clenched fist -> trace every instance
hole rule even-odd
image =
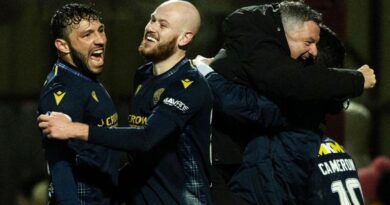
[[[367,65],[362,65],[357,71],[361,72],[364,78],[364,88],[367,89],[374,88],[374,87],[376,83],[376,77],[373,69],[372,69]]]

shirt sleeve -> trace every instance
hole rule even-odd
[[[148,119],[147,125],[139,128],[127,127],[116,127],[112,128],[89,126],[89,137],[88,141],[96,144],[106,146],[110,148],[129,152],[132,151],[143,152],[147,152],[154,148],[157,144],[165,139],[170,136],[179,128],[177,124],[173,121],[163,112],[161,112],[156,109]]]
[[[215,57],[213,61],[210,65],[215,71],[221,74],[228,79],[247,85],[262,93],[276,97],[299,101],[318,101],[327,100],[335,98],[347,98],[356,97],[362,94],[363,90],[364,80],[363,76],[360,72],[350,69],[325,68],[315,64],[309,65],[305,65],[297,60],[292,60],[288,54],[275,39],[268,39],[258,43],[254,37],[249,38],[243,42],[236,40],[232,40],[225,44],[225,50],[222,49]],[[252,41],[254,45],[249,48],[242,45],[247,44]]]
[[[77,191],[77,185],[74,178],[73,171],[74,154],[68,147],[68,141],[57,141],[59,140],[48,139],[42,133],[43,145],[45,152],[45,156],[48,163],[50,175],[54,190],[55,197],[58,204],[67,204],[71,205],[78,204]],[[45,113],[49,111],[53,111],[64,112],[74,119],[79,118],[75,113],[82,113],[80,109],[80,104],[73,98],[71,93],[64,87],[60,83],[43,93],[40,99],[40,105],[39,107],[40,113]]]
[[[213,93],[214,99],[214,110],[222,112],[239,120],[251,123],[266,128],[276,128],[286,126],[286,120],[283,116],[278,106],[267,98],[257,94],[254,90],[228,80],[216,73],[212,73],[207,76],[207,80]]]
[[[268,93],[273,96],[300,101],[316,101],[327,100],[337,98],[346,98],[359,96],[363,91],[364,78],[360,72],[350,69],[325,68],[315,64],[306,66],[302,63],[292,59],[271,43],[266,43],[259,45],[261,48],[256,49],[245,64],[244,69],[249,79],[250,84],[255,86],[255,88],[261,92]]]
[[[154,108],[151,114],[148,118],[145,126],[138,128],[129,127],[125,128],[103,128],[90,126],[89,131],[89,142],[125,151],[130,151],[147,152],[153,148],[162,141],[170,137],[177,137],[176,133],[181,131],[189,120],[204,106],[208,106],[208,102],[211,110],[211,100],[206,102],[207,97],[203,96],[207,92],[196,86],[189,86],[187,89],[169,88],[161,95],[161,98]]]

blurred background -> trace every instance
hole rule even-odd
[[[77,1],[43,0],[0,0],[0,57],[0,196],[0,204],[22,204],[23,199],[43,191],[30,188],[46,177],[46,167],[41,148],[39,131],[36,125],[36,113],[38,96],[46,75],[56,59],[56,52],[49,33],[49,21],[54,11],[64,4]],[[359,167],[367,166],[373,158],[379,155],[389,156],[390,134],[390,92],[386,92],[390,85],[389,76],[390,58],[388,50],[390,43],[390,15],[385,14],[390,11],[390,1],[379,0],[305,0],[309,5],[323,13],[325,23],[337,33],[344,43],[347,49],[346,67],[356,68],[366,63],[376,70],[378,84],[374,89],[353,100],[348,110],[339,115],[329,118],[329,133],[350,150]],[[138,45],[142,37],[145,25],[154,9],[163,0],[150,0],[144,1],[126,0],[83,0],[78,2],[94,4],[102,13],[108,39],[105,70],[100,79],[110,93],[118,108],[120,119],[120,125],[125,126],[127,103],[132,87],[133,74],[137,67],[146,62],[137,52]],[[201,30],[189,51],[189,57],[192,58],[199,54],[209,57],[213,56],[219,49],[223,40],[220,34],[221,22],[230,13],[241,6],[275,2],[270,0],[189,0],[200,10],[203,22]],[[35,204],[44,204],[39,201]]]

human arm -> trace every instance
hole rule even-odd
[[[69,141],[65,141],[46,139],[45,133],[42,133],[42,139],[45,157],[47,161],[48,169],[54,191],[54,197],[57,204],[66,205],[73,205],[78,204],[77,187],[73,173],[74,154],[68,146]],[[73,107],[74,111],[79,112],[78,107],[73,103],[77,104],[66,89],[60,83],[50,89],[44,89],[40,98],[39,109],[40,113],[45,113],[51,110],[60,111],[70,113],[69,107]],[[66,93],[58,104],[55,97],[60,95],[60,93]],[[74,114],[73,117],[78,118]]]
[[[87,124],[74,122],[69,121],[62,113],[53,112],[50,116],[46,115],[40,115],[38,118],[39,126],[48,137],[62,140],[71,139],[77,139],[109,147],[115,149],[126,151],[133,151],[146,152],[148,151],[178,128],[177,124],[166,115],[157,111],[148,118],[148,124],[140,128],[126,127],[105,128],[101,127],[88,126]]]
[[[47,161],[48,167],[50,174],[52,184],[54,189],[54,193],[55,199],[57,204],[64,205],[73,205],[78,204],[77,189],[77,185],[73,174],[73,170],[72,163],[69,162],[72,160],[72,154],[67,147],[67,141],[53,140],[47,140],[45,151],[45,157]]]
[[[256,124],[265,128],[270,127],[281,127],[286,124],[286,120],[282,115],[278,106],[267,98],[258,94],[252,89],[238,84],[226,79],[218,73],[214,72],[210,66],[208,65],[212,59],[203,57],[198,55],[193,61],[193,62],[197,67],[200,73],[205,76],[214,96],[214,110],[219,111],[242,121]]]
[[[268,96],[271,95],[280,98],[285,98],[290,100],[307,101],[318,101],[327,100],[335,98],[346,98],[359,96],[362,92],[364,88],[371,88],[376,83],[374,73],[369,73],[347,69],[335,69],[322,67],[318,65],[307,66],[297,60],[293,60],[290,56],[290,50],[285,35],[280,17],[280,13],[276,9],[259,6],[249,7],[239,9],[228,16],[223,23],[223,30],[225,39],[224,46],[225,49],[220,51],[210,65],[215,71],[221,74],[228,79],[245,84]]]
[[[277,97],[299,101],[315,101],[328,100],[334,98],[346,98],[359,96],[362,92],[364,88],[371,88],[375,83],[375,76],[372,70],[366,66],[362,68],[365,72],[348,69],[343,69],[327,68],[316,65],[305,66],[302,63],[292,59],[288,56],[281,49],[269,42],[261,45],[261,49],[256,49],[249,58],[242,61],[238,59],[235,53],[228,49],[219,53],[211,64],[214,69],[228,79],[239,82],[246,83],[254,88],[259,92]],[[234,74],[228,72],[234,69]]]
[[[211,96],[206,88],[208,88],[203,79],[203,86],[199,87],[197,82],[193,79],[193,83],[189,86],[184,88],[180,81],[177,82],[178,86],[171,88],[166,88],[160,99],[154,107],[147,119],[147,123],[139,128],[105,128],[93,127],[89,128],[87,125],[79,123],[72,123],[68,121],[63,117],[54,113],[50,116],[42,115],[38,117],[39,125],[48,136],[61,139],[76,138],[98,144],[108,146],[112,148],[130,151],[146,152],[152,149],[162,141],[170,137],[178,137],[171,133],[182,130],[188,121],[202,109],[209,109],[208,113],[210,113],[211,107]]]
[[[212,90],[214,98],[214,110],[222,112],[238,119],[258,125],[264,128],[277,127],[282,127],[286,125],[286,118],[282,115],[281,111],[277,105],[266,97],[258,94],[252,89],[225,79],[225,78],[215,72],[209,74],[207,77],[208,82]]]

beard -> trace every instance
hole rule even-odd
[[[87,63],[87,57],[79,52],[75,49],[69,44],[70,50],[70,55],[77,68],[79,68],[79,71],[87,76],[92,77],[96,77],[94,76],[98,75],[91,72]]]
[[[144,47],[143,43],[139,46],[139,50],[140,54],[144,56],[148,61],[151,61],[155,63],[162,61],[168,58],[174,54],[176,50],[176,42],[178,38],[177,36],[173,38],[168,42],[163,44],[160,44],[153,48],[149,50],[148,49]]]

